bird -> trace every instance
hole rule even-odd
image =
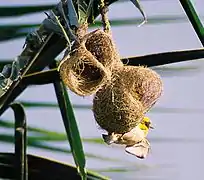
[[[126,133],[122,134],[118,134],[113,132],[111,134],[105,135],[107,134],[102,134],[105,144],[106,143],[109,145],[113,143],[122,145],[126,145],[125,151],[130,154],[142,159],[147,157],[146,156],[148,155],[150,148],[150,144],[146,137],[148,134],[150,128],[152,129],[154,128],[149,118],[148,117],[144,117],[142,121],[134,128],[130,131]]]
[[[109,145],[113,143],[120,144],[132,145],[139,141],[144,137],[146,137],[148,133],[150,128],[153,129],[154,129],[151,122],[149,118],[145,116],[139,124],[134,128],[130,131],[126,133],[122,134],[118,134],[113,132],[107,135],[106,134],[102,134],[102,136],[106,144],[107,143]]]

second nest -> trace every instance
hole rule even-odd
[[[140,66],[136,67],[132,66],[123,66],[113,70],[112,74],[111,83],[103,86],[96,94],[93,101],[93,108],[94,116],[97,122],[101,128],[106,130],[110,135],[112,132],[122,134],[128,132],[134,128],[140,123],[144,116],[144,115],[160,97],[162,90],[162,82],[158,74],[154,71],[148,68]]]

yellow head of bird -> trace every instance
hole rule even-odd
[[[146,137],[148,133],[150,128],[153,129],[154,129],[150,120],[148,117],[144,117],[143,120],[139,123],[139,127],[142,131],[143,129],[143,131],[145,135],[145,137]]]

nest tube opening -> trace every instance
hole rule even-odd
[[[87,96],[96,93],[96,92],[107,80],[109,76],[110,72],[99,62],[96,59],[83,45],[81,45],[73,51],[70,55],[70,56],[64,58],[60,64],[59,69],[60,74],[63,81],[70,89],[71,90],[78,95],[83,96]]]

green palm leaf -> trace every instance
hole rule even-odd
[[[12,25],[6,24],[4,25],[0,25],[0,41],[4,41],[22,37],[25,37],[26,35],[40,26],[40,24],[22,24]],[[146,23],[146,25],[150,25],[155,24],[153,25],[158,25],[166,23],[175,23],[188,22],[188,19],[184,16],[161,16],[163,17],[157,16],[153,16],[148,18],[148,23]],[[114,19],[110,20],[110,23],[112,27],[123,26],[135,26],[138,24],[140,24],[141,20],[140,18],[128,18],[126,19]],[[95,23],[90,25],[90,27],[97,27],[102,26],[102,23],[99,21],[95,21]],[[204,18],[204,17],[200,17],[203,18]]]
[[[52,4],[48,5],[43,5],[27,6],[10,6],[12,7],[4,6],[0,6],[0,17],[8,17],[13,16],[15,17],[21,15],[25,15],[33,13],[37,13],[39,12],[46,11],[53,8],[55,6]]]
[[[72,153],[78,170],[82,178],[82,180],[85,180],[86,178],[86,171],[85,166],[86,162],[82,144],[78,128],[75,117],[73,109],[65,86],[63,83],[64,82],[54,82],[54,86],[57,98],[61,112],[62,117],[67,135],[67,137],[69,141]],[[49,67],[53,68],[56,68],[56,62],[51,66]]]

